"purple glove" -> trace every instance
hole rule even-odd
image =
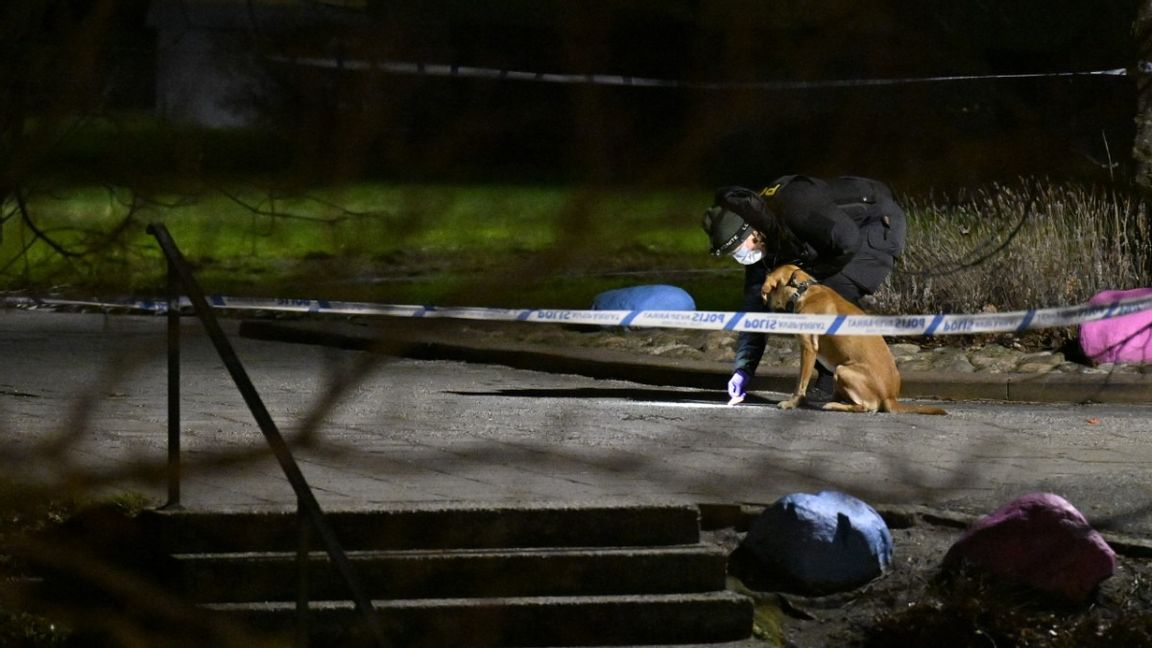
[[[746,397],[747,389],[747,384],[750,378],[749,374],[745,370],[739,369],[734,372],[728,383],[727,389],[731,400],[728,404],[736,404],[742,401]]]

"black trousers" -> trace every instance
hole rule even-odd
[[[868,293],[865,289],[842,273],[837,273],[819,281],[820,283],[834,290],[843,297],[854,304],[860,306],[859,300]]]

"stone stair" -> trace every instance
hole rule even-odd
[[[377,612],[391,645],[418,647],[513,646],[696,645],[748,639],[752,628],[752,602],[725,589],[727,556],[722,549],[700,541],[700,513],[696,507],[681,505],[650,506],[481,508],[441,507],[329,513],[328,518]],[[254,629],[292,637],[295,630],[298,569],[296,561],[297,519],[294,513],[151,511],[137,517],[141,532],[166,557],[169,584],[183,596],[217,613]],[[308,562],[310,644],[320,646],[368,645],[361,619],[326,555],[315,545]]]

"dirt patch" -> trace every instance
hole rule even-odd
[[[892,568],[882,577],[852,592],[820,597],[808,597],[772,591],[740,568],[729,569],[744,579],[730,577],[730,587],[750,595],[756,603],[755,633],[766,645],[796,648],[822,648],[830,646],[877,648],[929,646],[933,648],[1011,646],[1078,648],[1152,645],[1152,560],[1146,557],[1119,554],[1115,574],[1103,582],[1095,598],[1086,606],[1068,607],[972,574],[958,574],[946,579],[939,568],[944,556],[963,531],[963,527],[919,522],[900,528],[890,527],[894,547]],[[744,534],[730,528],[706,533],[709,540],[734,552]]]

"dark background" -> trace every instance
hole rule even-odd
[[[126,136],[117,141],[149,170],[204,173],[285,173],[312,184],[373,179],[426,181],[567,182],[654,185],[758,184],[783,173],[871,175],[907,189],[953,188],[1026,176],[1095,181],[1123,178],[1129,167],[1137,99],[1132,75],[931,81],[866,86],[868,80],[1130,69],[1138,59],[1132,31],[1138,0],[1060,0],[782,1],[637,0],[606,2],[551,0],[449,0],[273,3],[236,1],[119,2],[101,51],[103,110],[148,112],[163,101],[156,71],[166,52],[156,41],[157,28],[208,29],[220,42],[215,73],[262,74],[250,93],[233,99],[256,117],[243,129],[224,132],[167,119],[152,143]],[[562,74],[596,73],[701,83],[754,85],[742,89],[634,87],[403,75],[300,64],[306,58],[342,62],[407,61]],[[70,2],[60,11],[69,17],[45,23],[45,42],[68,32],[68,21],[83,21],[101,2]],[[50,102],[58,80],[39,77],[32,86]],[[100,161],[102,153],[86,152],[75,169]],[[186,83],[217,83],[208,73]],[[827,86],[836,80],[863,83],[848,87]]]

